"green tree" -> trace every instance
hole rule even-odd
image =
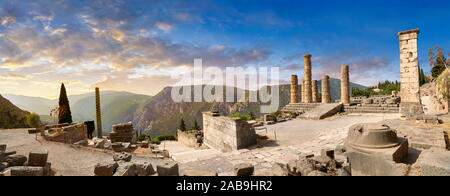
[[[251,113],[250,111],[249,116],[249,120],[255,120],[255,117],[252,111]]]
[[[201,130],[198,124],[196,119],[195,118],[194,124],[192,128],[192,130]]]
[[[186,126],[185,122],[183,118],[181,118],[181,121],[179,126],[179,130],[183,131],[183,132],[187,130],[186,127]]]
[[[40,116],[38,114],[34,113],[33,113],[27,116],[27,122],[28,126],[34,128],[38,128],[40,123]]]
[[[62,83],[60,92],[59,103],[59,110],[58,117],[59,121],[58,122],[59,124],[66,123],[73,123],[70,108],[69,101],[67,97],[66,90],[64,84]]]

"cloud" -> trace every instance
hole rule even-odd
[[[0,79],[14,79],[23,80],[27,78],[25,76],[11,73],[7,73],[9,74],[0,74]]]
[[[156,25],[155,26],[159,29],[167,33],[171,31],[174,27],[173,25],[165,22],[158,22],[154,24]]]
[[[142,94],[150,95],[154,95],[161,91],[165,87],[175,84],[176,80],[171,78],[170,76],[160,75],[145,76],[137,78],[130,78],[125,74],[120,74],[112,76],[108,76],[105,80],[91,85],[90,88],[98,87],[102,90],[115,90],[122,89],[131,92]]]

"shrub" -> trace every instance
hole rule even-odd
[[[162,135],[158,136],[152,139],[151,142],[153,144],[159,144],[162,142],[160,141],[172,140],[176,140],[176,136],[172,135]]]
[[[34,113],[33,113],[27,116],[27,123],[29,127],[35,128],[39,127],[40,121],[40,116],[38,114]]]
[[[245,115],[241,114],[238,112],[235,113],[230,115],[230,117],[237,118],[239,118],[246,121],[252,120],[251,116],[249,115]]]
[[[141,134],[141,135],[137,137],[137,141],[140,141],[141,142],[147,139],[151,139],[151,137],[149,135],[145,134]]]

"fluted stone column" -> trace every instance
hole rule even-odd
[[[329,77],[328,75],[324,75],[322,78],[322,103],[329,103],[331,102],[330,89],[329,81]]]
[[[97,87],[95,88],[95,92],[96,110],[97,128],[97,136],[98,138],[102,138],[102,129],[101,114],[100,99],[100,95],[99,88]]]
[[[318,91],[317,80],[312,80],[312,102],[317,102],[318,100]]]
[[[404,31],[398,33],[400,45],[400,77],[401,87],[400,94],[401,98],[400,111],[401,115],[406,117],[409,119],[414,119],[417,114],[423,113],[423,109],[421,104],[419,91],[420,87],[419,82],[419,71],[418,50],[417,43],[418,39],[419,29],[413,29],[415,30]]]
[[[342,65],[341,68],[341,102],[344,104],[349,104],[350,102],[350,97],[349,92],[350,94],[349,79],[349,66],[347,65]]]
[[[299,102],[298,85],[298,79],[297,75],[291,75],[291,103],[297,103]]]
[[[311,82],[312,84],[311,71],[311,55],[309,54],[307,54],[305,55],[304,56],[305,65],[304,69],[305,75],[304,74],[305,86],[305,103],[311,103],[312,101],[312,89]]]
[[[302,79],[301,90],[301,102],[304,103],[305,103],[305,81],[306,80]]]

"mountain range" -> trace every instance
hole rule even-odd
[[[30,113],[26,111],[21,110],[21,109],[13,104],[8,100],[0,95],[0,129],[3,128],[9,129],[16,128],[20,128],[27,127],[27,122],[26,118]]]
[[[153,136],[164,134],[175,134],[182,117],[190,129],[196,119],[200,126],[202,126],[202,112],[213,109],[218,109],[222,115],[229,115],[236,112],[247,114],[251,112],[257,117],[261,115],[260,110],[261,102],[252,103],[244,100],[241,102],[215,102],[211,103],[203,102],[185,102],[177,103],[172,100],[171,95],[172,87],[166,87],[156,95],[152,96],[143,95],[126,92],[105,91],[101,91],[101,107],[103,132],[108,134],[113,124],[132,121],[135,128],[140,132],[145,132]],[[48,116],[51,109],[57,106],[58,100],[5,94],[4,96],[19,107],[30,112],[35,112],[41,115],[41,119],[46,119],[46,121],[51,121]],[[78,121],[95,120],[95,100],[94,93],[87,94],[68,96],[72,114],[73,120]],[[290,84],[283,84],[279,86],[280,97],[278,110],[282,108],[290,102]],[[332,101],[340,98],[340,79],[330,78],[330,92]],[[355,83],[351,83],[351,88],[355,88],[365,89],[366,87]],[[228,87],[224,87],[224,98],[229,90],[239,90],[236,88]],[[318,81],[319,93],[321,88],[321,81]],[[244,91],[248,94],[250,91]]]

